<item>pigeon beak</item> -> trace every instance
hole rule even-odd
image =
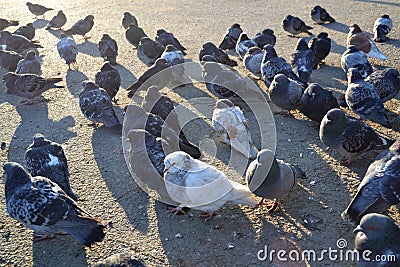
[[[353,233],[355,233],[360,232],[364,230],[359,224],[353,231]]]

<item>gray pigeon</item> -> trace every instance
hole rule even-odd
[[[383,103],[397,96],[400,90],[400,74],[398,70],[394,68],[386,68],[383,70],[377,70],[367,77],[366,81],[372,84],[375,88]]]
[[[261,33],[257,33],[256,36],[251,39],[256,43],[258,47],[262,49],[265,45],[269,44],[273,46],[276,44],[276,36],[274,35],[274,31],[270,29],[264,29]]]
[[[283,20],[282,23],[283,29],[288,32],[293,36],[293,35],[297,35],[304,32],[308,34],[308,35],[312,35],[312,33],[308,31],[314,28],[308,26],[299,18],[291,15],[287,15]]]
[[[165,47],[170,44],[171,45],[175,46],[178,49],[185,55],[186,55],[186,48],[182,46],[178,39],[171,33],[168,32],[163,29],[159,29],[158,31],[157,29],[157,34],[155,38],[156,41],[160,43]]]
[[[318,5],[315,5],[311,11],[311,19],[317,23],[318,24],[332,23],[335,22],[335,19],[331,17],[329,13],[325,9]]]
[[[96,242],[100,242],[105,238],[104,226],[99,218],[91,218],[89,214],[76,205],[78,204],[66,194],[57,184],[46,178],[40,176],[32,177],[20,164],[13,162],[8,162],[3,166],[4,174],[6,178],[5,187],[5,194],[7,210],[10,216],[34,231],[39,235],[39,240],[53,237],[58,233],[64,233],[69,234],[82,244],[89,247]]]
[[[101,88],[93,82],[87,80],[82,82],[83,87],[79,95],[79,105],[84,117],[93,122],[94,124],[99,123],[103,123],[106,127],[111,128],[118,130],[122,127],[118,119],[112,106],[111,98],[105,89]]]
[[[341,66],[344,72],[347,73],[349,68],[357,68],[360,72],[363,78],[365,78],[373,72],[373,70],[372,66],[368,60],[367,56],[362,52],[357,49],[357,47],[352,45],[348,47],[346,51],[342,54],[341,59]]]
[[[17,65],[16,71],[14,71],[18,74],[32,74],[41,75],[41,64],[39,60],[36,56],[35,50],[31,50],[25,55],[24,59],[20,60]]]
[[[126,29],[128,29],[130,24],[132,24],[137,27],[138,25],[137,18],[136,20],[135,16],[128,12],[124,12],[124,16],[122,20],[122,26]]]
[[[35,98],[39,96],[44,92],[52,88],[64,88],[55,84],[63,80],[60,78],[44,78],[34,74],[18,74],[9,72],[3,75],[3,80],[6,84],[7,89],[7,93],[8,93],[28,99],[20,102],[27,104],[32,104],[35,102]]]
[[[315,55],[313,51],[308,46],[305,38],[300,38],[298,41],[295,49],[291,55],[291,64],[292,68],[299,78],[304,84],[307,84],[311,75],[314,63],[315,57]]]
[[[249,71],[258,78],[261,78],[261,67],[264,56],[264,50],[263,50],[258,47],[251,47],[247,52],[244,57],[243,61],[246,68]]]
[[[346,157],[346,160],[342,162],[348,165],[351,164],[351,155],[371,150],[379,150],[386,149],[393,142],[391,141],[379,136],[368,124],[353,117],[345,114],[343,110],[335,108],[326,113],[320,124],[319,136],[321,141],[330,148],[338,151],[342,155]]]
[[[37,42],[39,41],[32,41],[21,35],[15,34],[11,34],[10,32],[6,31],[1,31],[0,34],[0,45],[3,49],[4,50],[14,51],[18,53],[22,53],[26,50],[28,49],[39,48],[44,48]]]
[[[221,99],[216,102],[212,117],[212,124],[218,135],[222,137],[224,143],[231,146],[235,150],[242,154],[246,157],[250,159],[254,159],[257,153],[257,149],[253,143],[250,133],[249,128],[249,120],[245,118],[243,112],[228,99]]]
[[[78,54],[78,48],[73,37],[72,36],[68,36],[61,32],[60,39],[57,43],[57,50],[59,54],[60,58],[64,59],[69,69],[71,64],[75,65],[76,63],[76,58]]]
[[[322,32],[317,35],[317,37],[313,37],[309,42],[308,44],[309,48],[313,51],[315,55],[313,65],[313,69],[317,69],[318,65],[327,57],[330,52],[331,48],[331,40],[328,36],[328,33],[324,32]]]
[[[302,113],[312,120],[317,122],[321,121],[326,113],[331,109],[335,108],[339,108],[337,100],[333,95],[332,92],[323,88],[316,83],[311,83],[304,91],[300,101],[299,110]]]
[[[216,60],[216,62],[233,67],[238,65],[236,61],[229,58],[228,54],[222,49],[217,47],[216,45],[211,42],[207,42],[202,45],[202,47],[199,53],[199,61],[202,61],[203,57],[207,55],[213,56]]]
[[[49,179],[60,187],[68,196],[74,200],[78,200],[78,197],[71,187],[69,180],[70,173],[69,172],[67,160],[63,149],[60,144],[47,139],[41,134],[35,134],[33,138],[33,142],[27,149],[25,153],[25,161],[28,170],[32,176],[41,176]]]
[[[167,45],[161,56],[161,58],[166,59],[169,64],[169,65],[174,68],[171,69],[173,80],[174,81],[176,81],[179,85],[183,85],[190,82],[185,74],[185,69],[183,63],[185,63],[184,54],[178,49],[172,45]]]
[[[67,20],[66,16],[65,15],[62,10],[59,10],[57,14],[50,20],[45,29],[48,30],[54,28],[58,30],[62,30],[60,29],[66,24]]]
[[[231,27],[227,29],[226,33],[219,47],[220,48],[224,50],[228,50],[235,49],[237,41],[238,40],[240,35],[243,31],[240,26],[240,25],[236,23],[231,26]]]
[[[283,74],[276,74],[271,84],[268,89],[268,93],[271,100],[274,104],[284,110],[290,111],[298,108],[300,104],[301,96],[302,98],[303,89],[301,85],[295,81],[289,78]]]
[[[393,266],[393,267],[397,266],[400,261],[400,228],[393,219],[385,215],[375,213],[365,214],[361,220],[359,225],[352,231],[356,234],[354,243],[355,249],[359,254],[360,258],[359,266]],[[375,259],[380,259],[380,262],[375,262],[371,265],[371,261],[375,261]],[[361,257],[361,254],[365,256]],[[366,255],[367,259],[365,259]]]
[[[121,83],[121,78],[119,72],[114,68],[110,62],[106,61],[98,72],[96,73],[95,78],[95,83],[100,87],[106,90],[111,99],[115,102],[117,101],[115,97],[119,90]]]
[[[206,221],[210,219],[225,203],[229,202],[235,204],[241,204],[253,207],[257,206],[257,199],[246,186],[229,179],[221,171],[210,165],[199,160],[194,159],[189,155],[182,151],[176,151],[166,156],[164,163],[165,167],[164,174],[164,179],[167,191],[173,200],[179,203],[178,207],[169,209],[174,214],[182,212],[182,208],[187,207],[205,212],[204,216]]]
[[[33,4],[29,2],[26,3],[26,4],[30,12],[35,15],[35,18],[37,18],[37,16],[43,16],[44,18],[44,14],[48,11],[54,10],[52,8],[48,8],[44,6],[37,4]]]
[[[135,258],[135,253],[129,252],[124,252],[126,253],[121,253],[115,254],[105,259],[94,264],[93,267],[145,267],[144,263],[140,260]]]
[[[146,89],[151,86],[157,86],[158,88],[162,88],[170,82],[172,78],[172,74],[167,60],[160,58],[142,74],[137,81],[127,88],[129,92],[127,97],[131,97],[140,89]]]
[[[131,104],[127,106],[126,111],[124,117],[124,133],[126,136],[128,132],[133,129],[143,129],[143,128],[151,134],[157,137],[161,137],[166,140],[174,151],[182,150],[186,152],[195,158],[200,158],[201,154],[200,149],[188,141],[185,135],[182,130],[180,133],[167,123],[159,116],[145,111],[138,105]]]
[[[391,30],[393,26],[393,24],[391,19],[388,14],[387,16],[386,14],[381,17],[377,19],[374,23],[373,29],[374,37],[374,41],[379,42],[385,42],[387,38],[386,36]]]
[[[0,66],[7,69],[12,72],[15,72],[17,67],[18,62],[24,58],[23,56],[13,51],[0,50]]]
[[[133,23],[132,23],[130,24],[129,24],[127,29],[125,33],[125,36],[129,43],[136,47],[138,46],[139,42],[142,37],[147,37],[147,35],[142,28],[141,28]]]
[[[15,34],[20,35],[25,37],[29,40],[32,40],[35,36],[35,29],[32,23],[29,23],[25,25],[18,28],[13,34]]]
[[[111,65],[115,66],[117,64],[116,59],[116,58],[118,54],[118,47],[117,42],[113,39],[107,34],[103,34],[102,39],[99,41],[98,48],[100,55],[105,61],[109,61]]]
[[[400,201],[399,195],[400,187],[400,139],[396,139],[398,140],[390,146],[389,149],[383,152],[376,158],[374,162],[370,164],[362,181],[358,187],[358,191],[346,209],[342,214],[342,218],[357,223],[361,220],[362,216],[369,213],[375,212],[384,213],[391,205],[397,205]]]
[[[300,84],[305,87],[303,83],[293,71],[290,64],[283,58],[278,56],[273,46],[271,45],[267,45],[263,48],[264,52],[264,57],[262,62],[261,69],[262,77],[267,87],[269,87],[276,74],[283,74],[289,78],[296,81]]]
[[[268,149],[262,149],[257,153],[257,157],[249,165],[246,172],[246,179],[247,185],[251,192],[260,197],[261,197],[261,201],[259,202],[259,206],[263,206],[265,198],[273,200],[272,204],[267,205],[268,212],[276,211],[279,207],[279,200],[283,196],[289,193],[296,183],[297,178],[305,178],[305,173],[296,166],[286,163],[282,160],[277,160],[273,152]]]
[[[94,17],[93,15],[89,15],[85,17],[85,18],[78,21],[69,29],[64,31],[65,34],[69,36],[72,35],[80,35],[84,37],[85,41],[91,37],[87,37],[86,34],[93,28],[94,24]]]
[[[158,58],[160,58],[165,49],[164,45],[163,45],[156,41],[154,41],[148,37],[142,37],[139,42],[139,43],[137,47],[137,56],[142,62],[148,66],[149,66],[153,65]]]
[[[244,56],[249,49],[249,48],[258,46],[257,45],[257,43],[248,37],[248,35],[244,32],[242,32],[241,35],[240,35],[236,45],[235,50],[240,59],[242,59],[243,61]]]
[[[2,31],[6,28],[12,26],[18,26],[19,24],[19,22],[14,20],[9,20],[1,18],[0,19],[0,31]]]
[[[355,113],[360,116],[362,120],[370,119],[375,122],[380,124],[385,127],[390,128],[392,127],[387,117],[383,103],[374,86],[374,85],[363,80],[361,75],[357,68],[350,68],[347,75],[348,85],[345,95],[346,102],[349,108]]]

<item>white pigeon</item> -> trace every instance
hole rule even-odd
[[[229,145],[234,149],[244,155],[250,159],[254,159],[257,154],[257,150],[255,146],[252,141],[248,126],[249,122],[245,117],[243,113],[240,108],[235,106],[230,100],[226,99],[221,99],[216,102],[215,108],[213,112],[212,119],[213,127],[222,138],[224,142]]]
[[[255,207],[258,202],[256,197],[246,186],[231,180],[226,177],[224,173],[212,166],[199,160],[194,159],[189,155],[182,151],[176,151],[166,156],[164,162],[165,167],[164,172],[164,180],[167,191],[173,200],[180,203],[178,207],[169,209],[175,214],[182,211],[183,207],[188,207],[205,212],[206,221],[212,218],[213,214],[227,202]]]

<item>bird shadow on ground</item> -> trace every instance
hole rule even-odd
[[[323,24],[321,26],[325,27],[332,30],[337,31],[344,33],[347,33],[349,30],[349,26],[340,22],[336,21],[335,23]]]
[[[400,40],[395,39],[391,39],[389,35],[389,37],[384,44],[393,46],[399,48],[400,48]]]
[[[49,22],[48,20],[42,19],[38,19],[32,23],[35,29],[40,29],[46,27]]]
[[[337,43],[335,40],[331,39],[331,51],[332,53],[336,53],[341,55],[342,54],[346,51],[346,47],[342,45]]]
[[[80,71],[77,69],[68,69],[66,76],[66,85],[68,89],[73,96],[78,97],[80,92],[82,88],[82,81],[88,80],[88,77]]]
[[[60,39],[61,33],[64,31],[60,30],[48,29],[50,30],[46,30],[53,35],[58,39]]]
[[[352,1],[363,2],[370,3],[375,5],[378,4],[382,4],[396,6],[400,7],[400,4],[395,2],[378,1],[375,0],[354,0]]]
[[[77,44],[78,50],[81,53],[89,55],[95,57],[100,57],[100,54],[98,50],[98,45],[90,41],[86,40],[87,41]]]
[[[115,65],[117,66],[114,66],[117,70],[121,77],[121,87],[125,89],[129,87],[132,83],[136,81],[137,79],[133,73],[129,70],[123,66],[119,64]]]
[[[328,88],[326,87],[332,88],[336,90],[345,91],[347,88],[346,81],[345,83],[346,76],[341,67],[324,64],[320,65],[319,69],[313,71],[311,75],[310,82],[315,83],[319,83],[317,84],[322,85],[323,88]],[[328,77],[327,78],[326,73],[330,73],[333,74]]]

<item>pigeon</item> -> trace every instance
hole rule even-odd
[[[34,103],[35,98],[39,96],[44,92],[52,88],[64,88],[55,84],[63,80],[60,78],[44,78],[34,74],[18,74],[11,72],[9,72],[3,75],[3,80],[6,84],[7,89],[7,93],[22,97],[29,99],[29,100],[20,101],[21,103],[32,104]]]
[[[313,51],[309,48],[305,38],[300,38],[298,41],[295,49],[291,55],[291,64],[292,68],[299,78],[304,84],[307,84],[311,75],[313,66],[314,65],[315,55]]]
[[[240,35],[235,48],[236,52],[239,57],[239,58],[243,60],[244,56],[249,49],[250,47],[254,47],[257,46],[257,43],[248,37],[248,35],[244,32],[242,32],[241,35]]]
[[[292,35],[297,35],[303,32],[307,33],[308,35],[312,35],[312,33],[308,31],[314,28],[308,26],[299,18],[291,15],[287,15],[283,20],[282,23],[283,29],[288,32]]]
[[[18,26],[19,24],[19,22],[14,20],[9,20],[1,18],[0,19],[0,31],[2,31],[8,27],[13,26]]]
[[[231,180],[227,178],[225,174],[212,166],[199,160],[194,159],[186,153],[181,151],[176,151],[166,156],[164,162],[165,167],[164,174],[164,179],[166,188],[172,199],[179,203],[178,207],[169,209],[175,214],[182,212],[182,208],[187,207],[205,212],[204,216],[206,221],[210,219],[225,203],[229,202],[235,204],[241,204],[253,207],[257,206],[257,199],[246,186]]]
[[[96,73],[95,78],[95,83],[100,87],[106,90],[110,98],[115,102],[117,102],[116,101],[115,97],[119,90],[121,83],[121,78],[119,72],[114,68],[110,62],[106,61],[98,72]]]
[[[325,9],[318,5],[315,5],[311,11],[311,19],[317,23],[318,24],[332,23],[335,22],[335,19],[331,17],[329,13]]]
[[[112,106],[111,98],[105,89],[101,88],[93,82],[88,80],[82,82],[83,87],[79,95],[79,105],[84,117],[91,121],[95,123],[103,123],[106,127],[118,130],[122,127],[118,119]]]
[[[62,33],[61,32],[60,39],[57,44],[57,50],[59,54],[60,58],[64,59],[70,70],[71,64],[75,65],[76,63],[76,58],[78,54],[78,48],[73,37],[71,36],[67,36],[66,34]]]
[[[7,50],[12,51],[19,53],[21,53],[28,49],[37,48],[44,48],[37,42],[39,41],[32,41],[21,35],[15,34],[11,34],[11,33],[7,31],[4,31],[0,32],[0,44],[3,48],[3,50]]]
[[[382,70],[377,70],[367,77],[366,81],[372,84],[375,88],[380,98],[383,103],[391,99],[396,97],[400,91],[400,74],[398,70],[394,68],[386,68]]]
[[[125,33],[125,36],[129,43],[136,47],[138,46],[141,38],[144,37],[148,37],[146,33],[145,33],[143,29],[137,26],[133,23],[130,23]]]
[[[57,14],[52,18],[46,26],[45,30],[49,30],[53,28],[54,28],[58,30],[62,30],[60,29],[66,24],[67,20],[65,15],[62,10],[59,10]]]
[[[16,71],[14,71],[18,74],[33,74],[40,75],[41,73],[41,64],[39,60],[36,56],[35,50],[31,50],[25,55],[24,59],[20,60],[17,65]]]
[[[128,29],[130,24],[132,24],[137,27],[138,27],[138,23],[136,18],[135,17],[135,16],[128,12],[124,12],[124,16],[122,22],[122,26],[126,29]]]
[[[185,135],[182,131],[180,133],[177,131],[167,123],[159,116],[145,111],[140,107],[133,104],[127,105],[126,111],[124,117],[124,134],[127,135],[131,129],[144,129],[154,136],[163,138],[168,142],[171,148],[174,151],[182,150],[189,154],[195,158],[200,158],[201,154],[199,148],[192,144],[188,141]]]
[[[150,66],[154,64],[157,59],[161,56],[164,51],[165,47],[163,45],[156,41],[154,41],[148,37],[142,37],[139,42],[139,43],[137,47],[137,56],[142,62],[148,66]]]
[[[298,109],[302,113],[312,120],[318,122],[320,122],[328,111],[334,108],[339,108],[337,100],[333,95],[332,92],[323,88],[316,83],[311,83],[305,90],[302,95]]]
[[[91,37],[87,37],[86,35],[92,28],[94,24],[94,17],[93,15],[89,15],[85,17],[85,18],[78,21],[69,29],[64,31],[65,34],[69,36],[72,35],[80,35],[84,37],[85,41]]]
[[[232,67],[237,66],[237,62],[236,61],[229,58],[228,54],[226,54],[224,50],[215,46],[216,45],[211,42],[207,42],[202,45],[202,47],[199,53],[199,61],[202,61],[202,59],[205,55],[209,55],[213,56],[216,60],[218,62],[222,64],[227,65]]]
[[[373,72],[373,70],[372,66],[368,60],[367,56],[363,52],[359,51],[357,47],[352,45],[348,47],[346,51],[342,54],[341,59],[341,66],[344,72],[347,73],[350,68],[357,68],[361,74],[363,78],[365,78]]]
[[[249,165],[246,171],[246,180],[249,190],[257,196],[262,197],[258,205],[262,207],[265,198],[274,200],[272,204],[267,205],[268,212],[275,211],[279,208],[279,204],[278,200],[284,195],[289,193],[289,192],[295,185],[298,178],[304,178],[305,176],[304,172],[297,166],[286,163],[282,160],[277,159],[272,151],[268,149],[263,149],[258,152],[256,157]]]
[[[66,194],[57,184],[46,178],[39,176],[33,177],[19,164],[15,162],[7,162],[3,167],[6,179],[5,186],[5,194],[7,210],[10,216],[27,227],[35,231],[37,235],[41,235],[38,240],[54,237],[54,234],[61,233],[69,234],[85,246],[90,247],[93,243],[102,241],[105,237],[104,226],[100,218],[91,218],[89,214],[76,205],[78,204]]]
[[[351,164],[351,155],[371,150],[379,150],[386,149],[393,142],[384,138],[379,136],[368,124],[353,117],[345,114],[343,110],[335,108],[327,112],[321,121],[319,135],[321,141],[330,148],[338,151],[342,155],[346,157],[346,160],[342,162],[347,165]]]
[[[263,50],[258,47],[251,47],[244,56],[243,61],[246,68],[249,71],[258,78],[261,78],[261,67],[264,56],[264,50]]]
[[[303,93],[303,89],[301,85],[295,81],[289,78],[283,74],[276,74],[271,84],[268,89],[268,93],[271,100],[275,105],[284,110],[290,111],[299,108],[301,98]]]
[[[41,134],[35,134],[32,143],[27,149],[25,153],[25,160],[27,169],[32,176],[41,176],[49,179],[60,187],[68,196],[74,200],[78,200],[78,197],[71,187],[69,180],[70,173],[69,172],[67,160],[63,149],[60,144],[47,139]]]
[[[374,23],[373,29],[374,37],[374,41],[379,42],[385,42],[387,37],[386,36],[391,30],[393,26],[393,24],[391,19],[388,14],[387,16],[386,14],[378,18]]]
[[[269,87],[276,74],[284,74],[289,78],[298,82],[303,86],[305,86],[303,83],[293,71],[290,64],[283,58],[278,56],[273,46],[271,45],[267,45],[263,48],[264,52],[264,56],[261,67],[261,71],[262,77],[267,87]]]
[[[250,159],[254,159],[257,153],[257,149],[253,143],[251,137],[249,129],[249,120],[245,118],[243,112],[228,99],[221,99],[216,102],[212,117],[212,124],[218,135],[222,137],[223,142],[231,146],[235,150],[242,154],[246,157]]]
[[[358,226],[352,231],[356,234],[355,239],[355,249],[358,253],[358,255],[363,255],[360,259],[359,265],[366,266],[370,264],[370,260],[380,259],[380,262],[374,262],[374,266],[393,266],[398,265],[394,262],[400,262],[400,229],[393,219],[385,215],[374,213],[370,213],[363,216]]]
[[[129,252],[123,252],[125,253],[121,253],[115,254],[101,261],[97,262],[92,266],[94,267],[145,267],[144,263],[140,260],[135,258],[135,253]]]
[[[127,97],[131,97],[140,89],[146,89],[150,86],[156,85],[158,88],[162,88],[168,84],[172,80],[172,76],[168,61],[160,58],[141,75],[137,81],[127,88],[129,92]]]
[[[204,80],[206,84],[206,88],[213,94],[217,97],[221,99],[229,99],[235,102],[241,97],[239,95],[241,92],[242,96],[246,93],[243,89],[247,88],[245,80],[241,76],[237,71],[230,69],[225,69],[224,66],[218,63],[208,62],[203,65],[202,75]]]
[[[317,35],[317,37],[313,37],[309,42],[308,44],[309,48],[313,51],[315,55],[313,65],[313,69],[317,69],[318,65],[327,57],[330,52],[331,48],[331,40],[328,36],[328,33],[324,32],[322,32]]]
[[[29,2],[26,3],[26,4],[30,12],[35,15],[35,18],[37,18],[37,16],[43,16],[44,18],[44,14],[48,11],[54,10],[52,8],[48,8],[44,6],[37,4],[33,4]]]
[[[186,48],[182,46],[178,39],[171,33],[167,32],[163,29],[159,29],[158,31],[157,29],[157,34],[155,38],[155,40],[165,46],[169,45],[169,44],[174,46],[178,49],[185,55],[186,55]]]
[[[369,57],[370,57],[382,60],[387,60],[387,57],[379,50],[375,44],[366,33],[363,32],[360,27],[356,24],[352,24],[349,29],[349,31],[347,37],[347,46],[348,48],[351,44],[352,45],[356,46],[359,50],[363,52]]]
[[[29,40],[32,40],[35,36],[35,29],[32,23],[29,23],[25,25],[18,28],[13,34],[21,35],[25,37]]]
[[[235,49],[237,41],[238,40],[240,35],[243,31],[240,26],[240,25],[236,23],[231,26],[231,27],[227,29],[226,33],[220,45],[219,46],[220,49],[226,50],[230,50]]]
[[[354,68],[350,68],[347,75],[348,81],[348,86],[345,95],[345,99],[348,106],[353,112],[360,116],[362,120],[370,119],[375,122],[380,124],[385,127],[390,129],[391,125],[387,117],[383,103],[374,86],[368,82],[364,81],[358,69]]]
[[[24,58],[23,56],[13,51],[10,51],[0,50],[0,66],[7,69],[12,72],[15,72],[17,67],[18,62]]]
[[[100,55],[105,61],[109,61],[111,65],[115,66],[117,64],[116,59],[116,58],[118,54],[118,47],[117,42],[113,39],[107,34],[103,34],[102,39],[99,41],[98,48]]]
[[[400,177],[400,138],[390,146],[390,147],[379,155],[369,166],[363,179],[358,187],[358,191],[346,209],[341,215],[343,219],[358,223],[365,214],[376,212],[383,213],[392,205],[397,205],[400,201],[399,197],[400,185],[399,181]]]
[[[175,46],[171,45],[167,45],[160,58],[162,58],[166,60],[172,68],[171,70],[172,74],[172,78],[174,82],[175,80],[179,85],[183,85],[189,82],[186,80],[185,69],[183,63],[185,63],[184,55],[183,52],[176,48]]]
[[[255,37],[251,39],[257,44],[258,47],[262,49],[265,45],[269,44],[273,46],[276,44],[276,36],[274,35],[274,31],[270,29],[264,29],[261,33],[257,33]]]

